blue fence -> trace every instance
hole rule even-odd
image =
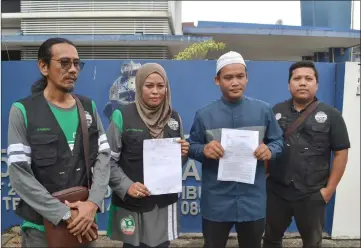
[[[163,61],[157,61],[165,68],[170,81],[173,107],[181,114],[186,134],[190,130],[196,110],[220,97],[220,91],[214,83],[215,67],[215,61]],[[149,62],[145,60],[125,61],[109,60],[111,61],[87,61],[77,83],[75,92],[91,97],[95,101],[105,129],[109,122],[107,116],[111,107],[120,102],[132,100],[134,96],[134,87],[132,75],[129,71],[144,63]],[[11,188],[8,176],[8,166],[6,162],[8,115],[12,103],[17,100],[29,94],[31,85],[40,75],[35,61],[17,61],[15,62],[2,62],[2,83],[1,122],[2,134],[1,138],[2,158],[1,168],[2,186],[2,211],[1,215],[2,223],[2,232],[10,227],[21,223],[21,220],[13,213],[19,198]],[[246,95],[265,101],[273,105],[290,97],[288,89],[288,69],[291,64],[290,62],[260,62],[248,61],[249,82],[246,91]],[[179,202],[181,214],[181,233],[201,232],[201,220],[199,202],[200,195],[201,165],[191,159],[184,168],[183,176],[184,186]],[[317,97],[326,104],[334,105],[336,76],[336,65],[327,63],[317,63],[320,80]],[[100,230],[105,230],[108,216],[108,209],[110,202],[110,191],[108,190],[104,204],[106,211],[99,215]],[[331,202],[327,216],[325,229],[330,230],[332,225],[333,207],[333,202]],[[287,231],[293,232],[297,231],[293,222]]]

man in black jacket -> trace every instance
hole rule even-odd
[[[273,110],[280,125],[284,132],[295,122],[297,118],[309,108],[316,107],[309,115],[285,140],[283,155],[274,161],[270,161],[269,174],[267,182],[267,209],[266,228],[263,248],[282,247],[282,238],[294,215],[297,227],[303,241],[303,247],[307,248],[314,247],[321,247],[325,211],[326,205],[333,195],[344,172],[347,161],[350,144],[345,123],[340,112],[324,103],[319,102],[315,95],[318,88],[318,73],[313,62],[301,61],[292,65],[289,70],[289,88],[292,98],[274,106]],[[330,162],[331,152],[333,152],[332,168],[330,171]]]

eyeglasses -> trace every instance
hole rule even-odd
[[[81,61],[76,59],[77,60],[71,61],[70,59],[66,58],[62,59],[60,59],[58,60],[54,59],[50,59],[56,61],[60,63],[62,68],[65,70],[69,70],[73,64],[77,71],[81,71],[83,68],[85,63]]]

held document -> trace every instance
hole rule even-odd
[[[250,184],[254,184],[257,163],[257,159],[255,158],[253,154],[259,144],[259,132],[257,131],[240,130],[232,129],[222,129],[221,140],[221,144],[224,149],[224,155],[219,161],[218,175],[217,178],[220,181],[232,181],[245,183]]]
[[[144,184],[148,189],[152,195],[157,195],[174,193],[178,193],[182,191],[182,169],[181,146],[177,141],[181,138],[164,138],[162,139],[154,139],[144,140],[143,147],[143,158],[144,180]]]

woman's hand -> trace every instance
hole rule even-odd
[[[129,195],[134,198],[142,198],[146,196],[149,196],[150,194],[149,190],[146,187],[146,186],[138,182],[134,182],[129,188],[127,192],[128,194]]]
[[[186,140],[182,140],[182,139],[177,142],[180,143],[181,145],[182,156],[187,156],[189,151],[190,144]]]

